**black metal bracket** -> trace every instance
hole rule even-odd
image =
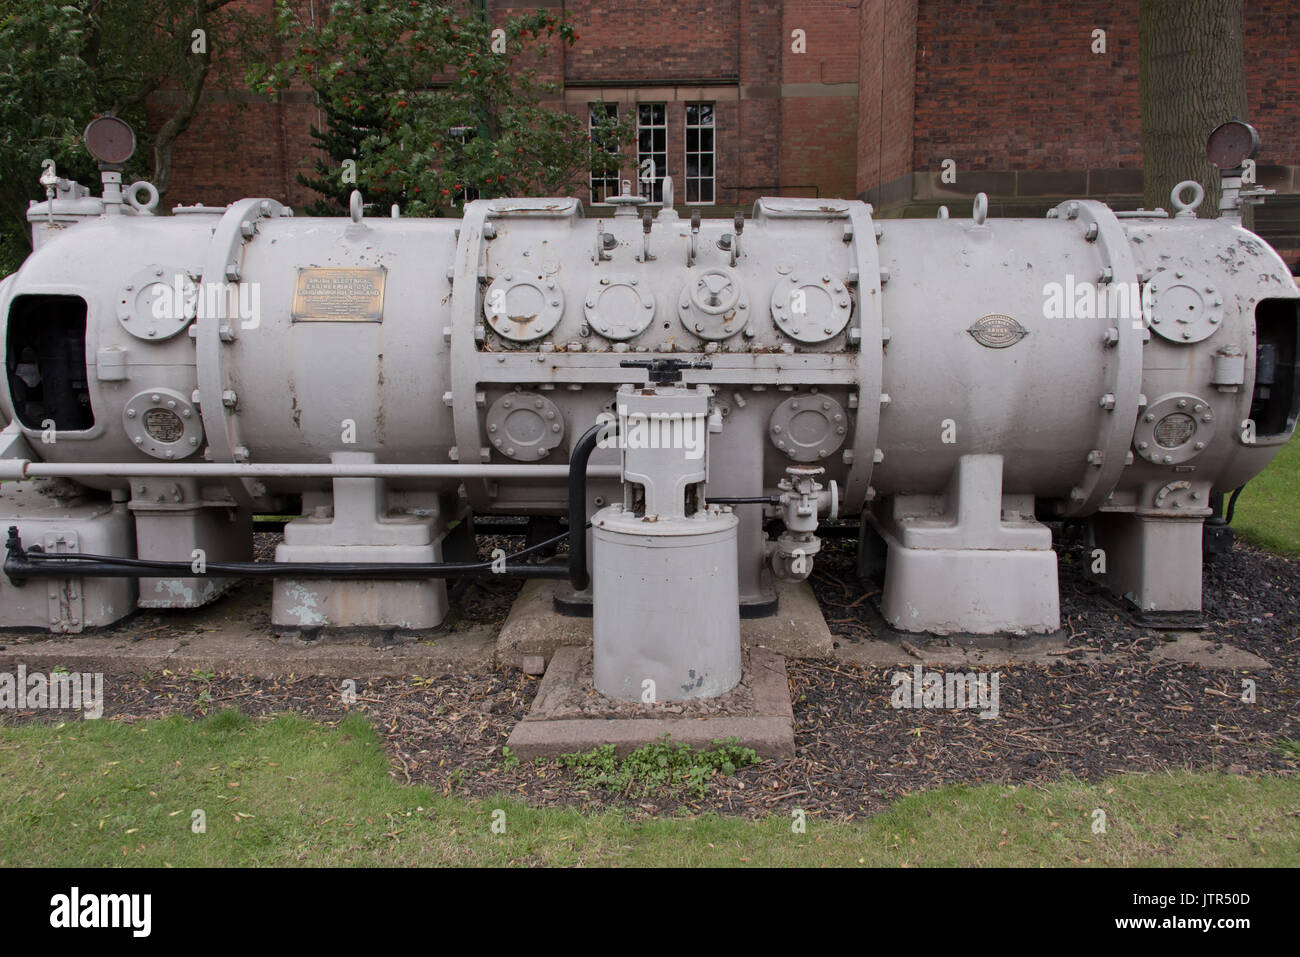
[[[682,371],[686,369],[712,369],[712,363],[708,360],[683,360],[670,357],[647,359],[625,359],[620,362],[620,368],[644,368],[649,370],[648,378],[651,384],[660,385],[670,385],[682,382]]]

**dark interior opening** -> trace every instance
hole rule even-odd
[[[1254,422],[1257,436],[1282,435],[1294,428],[1300,407],[1300,366],[1297,362],[1297,336],[1300,331],[1300,301],[1289,299],[1265,299],[1256,306],[1257,349],[1255,385],[1250,416]]]
[[[94,425],[87,380],[85,337],[88,307],[82,297],[67,295],[26,295],[14,298],[9,313],[6,347],[6,374],[17,417],[22,426],[35,430],[47,428],[45,422],[52,419],[55,431],[85,431]]]

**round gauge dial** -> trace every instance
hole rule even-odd
[[[130,126],[120,118],[113,116],[101,116],[91,121],[84,130],[83,137],[88,150],[100,163],[121,164],[126,162],[134,152],[136,144],[135,136]]]
[[[1211,133],[1207,141],[1207,156],[1214,165],[1220,169],[1235,169],[1241,166],[1244,160],[1255,156],[1259,147],[1259,137],[1254,128],[1246,123],[1234,120],[1222,124]]]

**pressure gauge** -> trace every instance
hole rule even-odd
[[[106,115],[90,121],[83,133],[83,138],[87,148],[94,158],[101,163],[113,165],[123,165],[134,153],[136,142],[132,129],[126,122],[116,116]]]
[[[1236,169],[1242,166],[1245,159],[1252,158],[1257,154],[1260,142],[1257,131],[1249,124],[1234,120],[1219,125],[1209,136],[1207,142],[1207,156],[1214,165],[1222,170]]]

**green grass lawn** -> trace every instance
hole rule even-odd
[[[1238,499],[1232,527],[1245,539],[1263,547],[1292,554],[1300,554],[1300,440],[1293,440],[1284,446],[1266,470],[1248,484]]]
[[[1285,778],[1247,778],[1199,772],[1125,777],[1090,785],[1071,779],[1043,788],[993,785],[947,788],[909,797],[868,821],[846,824],[808,818],[806,833],[793,833],[791,816],[755,821],[714,816],[635,820],[622,813],[530,808],[514,800],[480,801],[441,797],[428,789],[393,782],[379,737],[360,716],[331,727],[290,716],[255,721],[231,710],[197,722],[177,717],[130,724],[106,720],[0,728],[0,770],[6,799],[0,804],[0,864],[205,866],[515,864],[582,865],[1123,865],[1300,865],[1300,782]],[[206,813],[206,833],[192,833],[194,810]],[[1096,808],[1106,812],[1106,832],[1093,833]],[[493,833],[493,816],[504,822],[504,833]]]

